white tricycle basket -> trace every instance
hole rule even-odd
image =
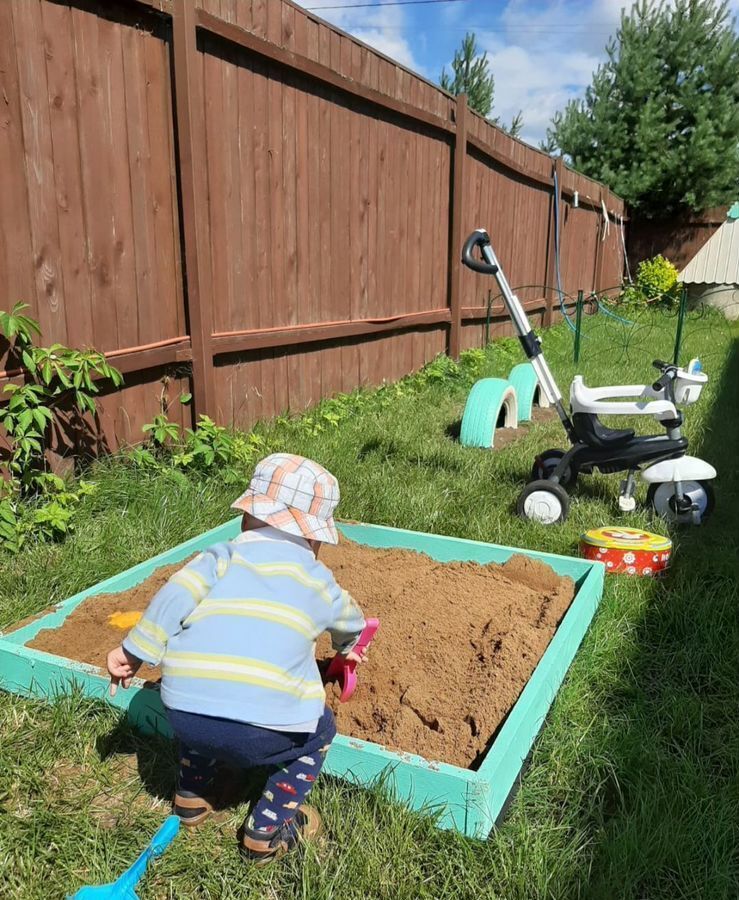
[[[702,372],[691,372],[684,370],[680,370],[674,382],[674,391],[675,401],[677,405],[684,406],[690,405],[696,402],[699,398],[703,388],[709,379],[706,374]]]

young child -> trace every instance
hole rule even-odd
[[[188,563],[157,593],[140,621],[108,659],[112,695],[119,683],[126,688],[142,663],[162,666],[161,696],[172,728],[182,747],[174,808],[185,826],[197,826],[213,812],[216,765],[220,761],[242,768],[269,766],[276,770],[244,824],[241,851],[248,858],[263,864],[292,849],[300,838],[314,837],[322,826],[317,812],[303,803],[317,777],[336,731],[314,655],[316,638],[327,629],[332,635],[334,649],[359,662],[352,650],[366,622],[354,600],[337,585],[329,569],[316,560],[321,543],[338,543],[333,514],[340,498],[337,480],[315,461],[288,454],[274,454],[259,462],[248,489],[232,506],[243,512],[242,533],[232,541],[215,545]]]

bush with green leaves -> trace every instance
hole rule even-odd
[[[121,373],[109,364],[103,354],[96,351],[75,349],[56,343],[48,347],[37,346],[35,342],[40,335],[39,323],[26,314],[27,304],[17,303],[10,312],[0,311],[0,336],[9,344],[10,356],[23,364],[23,372],[18,381],[11,381],[4,386],[0,400],[0,424],[5,432],[8,449],[0,460],[0,547],[15,553],[30,536],[44,540],[60,539],[73,528],[74,510],[81,497],[95,489],[93,485],[80,480],[72,490],[64,479],[49,471],[47,456],[55,416],[61,409],[82,419],[85,413],[94,415],[99,387],[96,379],[110,380],[117,388],[124,382]]]
[[[662,303],[670,305],[678,301],[680,290],[680,285],[678,281],[678,272],[675,266],[660,254],[650,259],[642,261],[638,266],[636,280],[633,284],[625,286],[622,295],[622,302],[639,305]]]
[[[168,419],[168,407],[163,406],[159,414],[143,427],[143,432],[149,436],[144,446],[133,448],[128,454],[129,460],[138,467],[155,469],[170,468],[184,472],[203,474],[217,473],[224,482],[230,484],[242,481],[245,472],[265,446],[264,439],[257,433],[242,434],[216,424],[209,416],[201,415],[194,429],[187,428],[183,431],[179,424]],[[183,394],[180,398],[181,403],[189,403],[191,394]]]

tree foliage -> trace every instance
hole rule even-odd
[[[684,208],[699,210],[734,200],[739,189],[739,40],[725,0],[674,0],[670,3],[639,0],[629,12],[622,11],[620,28],[607,47],[607,61],[598,68],[583,100],[572,101],[554,119],[548,133],[548,148],[555,146],[570,157],[574,166],[587,175],[607,183],[637,211],[649,218],[663,218]]]
[[[492,109],[494,96],[494,78],[489,69],[489,63],[486,52],[478,55],[475,33],[466,33],[461,45],[455,52],[451,66],[452,75],[447,74],[445,67],[440,75],[440,84],[442,88],[455,95],[466,93],[469,106],[483,116],[487,117]]]
[[[441,87],[453,95],[466,94],[469,106],[475,111],[500,127],[514,138],[519,136],[523,126],[523,116],[521,110],[513,119],[510,126],[503,125],[498,118],[489,118],[492,110],[495,90],[494,75],[490,72],[487,52],[478,55],[475,33],[469,32],[464,37],[461,45],[456,51],[451,65],[452,71],[451,76],[443,68],[439,81]]]
[[[507,127],[503,125],[501,127],[511,136],[515,138],[519,138],[523,127],[523,112],[519,111],[513,118],[510,126]]]

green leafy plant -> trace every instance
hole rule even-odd
[[[445,382],[458,379],[462,373],[459,364],[449,356],[441,354],[425,365],[415,376],[415,380],[416,386],[421,386],[428,383]]]
[[[480,378],[486,363],[486,355],[484,349],[475,348],[463,351],[460,355],[460,360],[459,365],[462,372],[466,375],[468,379],[474,382]]]
[[[640,305],[659,303],[672,304],[678,300],[680,288],[678,280],[678,272],[675,266],[660,254],[650,259],[642,261],[638,266],[636,281],[631,285],[626,286],[622,293],[621,300],[626,303]]]
[[[195,428],[182,430],[179,425],[168,418],[168,407],[161,398],[162,411],[141,429],[150,437],[146,446],[132,448],[126,456],[137,468],[208,474],[216,470],[227,484],[242,480],[248,467],[265,445],[264,438],[253,432],[245,435],[219,425],[206,415],[200,415]],[[179,402],[188,403],[192,396],[184,393]]]
[[[12,381],[5,385],[0,396],[0,423],[6,434],[9,447],[0,464],[0,546],[12,552],[18,551],[29,535],[43,539],[57,539],[67,534],[73,527],[74,510],[81,497],[92,490],[92,485],[80,482],[75,490],[69,490],[65,481],[48,470],[46,456],[50,433],[56,410],[63,406],[79,415],[94,414],[96,410],[95,395],[99,392],[98,379],[110,380],[117,388],[123,381],[121,373],[109,364],[103,354],[93,350],[79,350],[56,343],[48,347],[37,346],[34,341],[41,334],[39,324],[27,314],[28,304],[16,303],[10,312],[0,311],[0,335],[8,342],[11,355],[21,361],[25,369],[22,384]]]
[[[10,312],[0,311],[0,332],[11,344],[14,340],[19,348],[24,349],[33,344],[34,335],[41,336],[40,325],[32,318],[23,314],[24,310],[30,307],[28,305],[20,302],[15,304]]]
[[[178,440],[180,436],[180,426],[176,423],[169,420],[166,411],[156,415],[150,423],[145,424],[142,428],[143,432],[150,435],[150,444],[158,451],[163,451],[169,444]]]

